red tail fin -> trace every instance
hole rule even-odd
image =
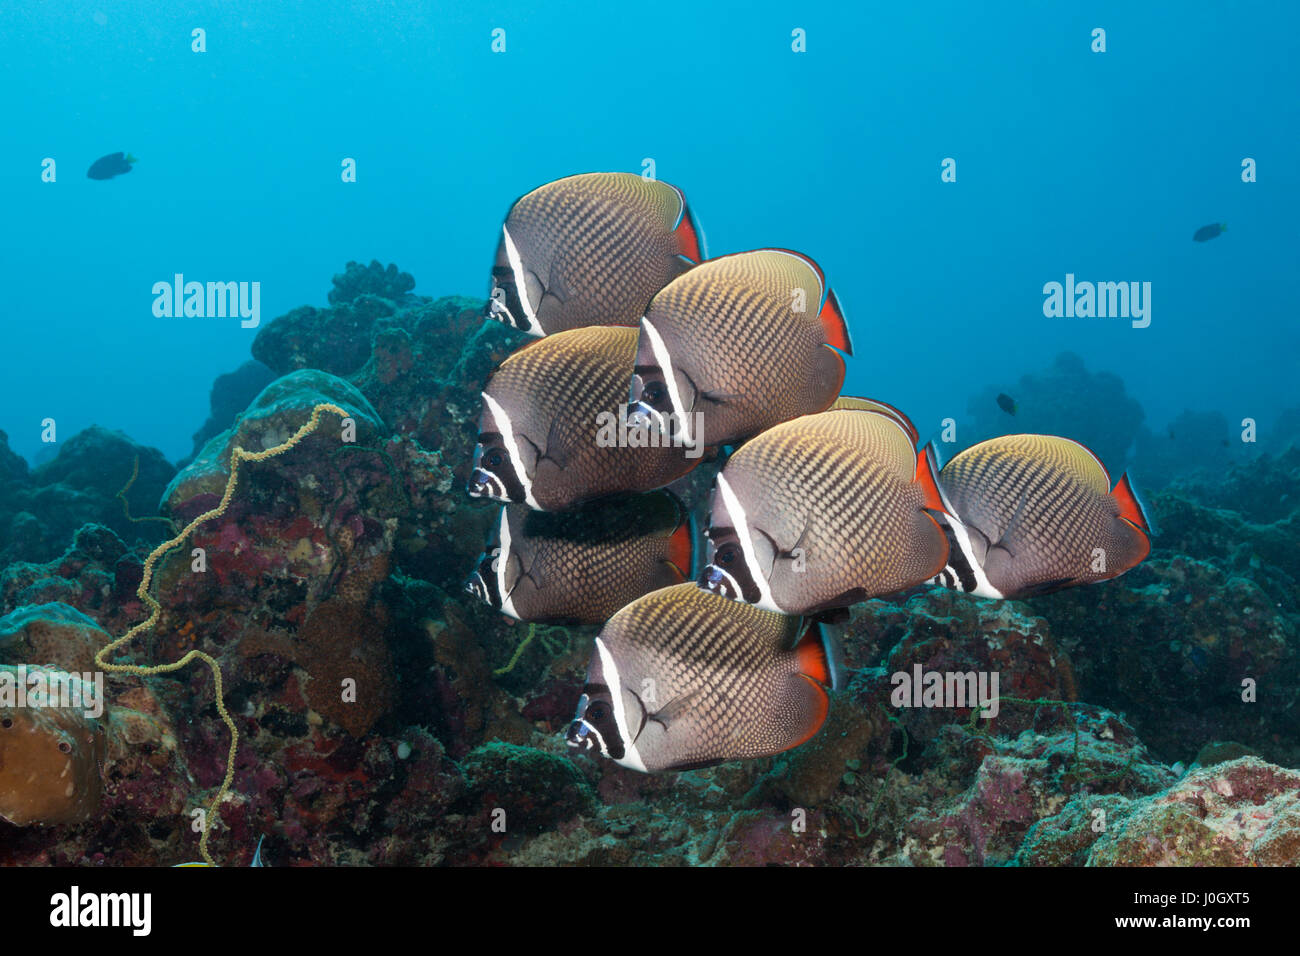
[[[833,683],[833,667],[823,635],[817,622],[810,619],[795,649],[800,673],[829,688]]]
[[[849,355],[853,355],[853,348],[848,326],[837,297],[833,290],[827,290],[826,299],[819,316],[829,344]]]
[[[810,619],[796,648],[797,662],[800,675],[809,683],[815,694],[816,710],[810,717],[806,732],[790,746],[797,746],[807,741],[821,729],[829,712],[830,704],[829,689],[835,687],[836,675],[835,663],[830,656],[831,652],[827,637],[815,620]]]
[[[922,506],[927,509],[946,513],[950,513],[947,507],[938,483],[938,468],[933,449],[928,444],[925,449],[918,453],[915,480],[922,490],[923,498]]]
[[[704,245],[701,232],[683,196],[682,214],[674,233],[677,238],[679,254],[696,264],[704,261]]]
[[[670,535],[666,558],[670,562],[682,573],[684,579],[689,579],[694,570],[694,562],[696,545],[693,519],[684,521]]]
[[[1125,473],[1120,479],[1111,493],[1119,506],[1119,515],[1133,524],[1148,534],[1153,533],[1153,524],[1146,509],[1131,483],[1129,476]]]

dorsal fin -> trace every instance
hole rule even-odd
[[[897,421],[911,437],[914,448],[919,441],[919,434],[913,423],[901,410],[887,403],[863,397],[841,395],[831,406],[831,410],[837,410],[841,409],[870,411],[885,415]]]
[[[1061,436],[1050,436],[1058,440],[1071,443],[1079,448],[1094,460],[1097,466],[1105,477],[1108,486],[1110,482],[1110,478],[1109,471],[1105,464],[1097,454],[1092,449],[1082,442],[1076,439],[1068,438]]]

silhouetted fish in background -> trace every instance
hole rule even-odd
[[[1214,223],[1204,226],[1197,230],[1193,237],[1194,241],[1199,242],[1205,242],[1217,237],[1223,233],[1227,228],[1226,223]]]
[[[96,180],[106,180],[122,174],[128,173],[132,170],[132,166],[138,159],[132,155],[116,152],[102,157],[95,161],[90,167],[87,173],[88,178]]]
[[[997,406],[1009,415],[1015,416],[1018,409],[1018,405],[1014,399],[1004,393],[1000,393],[996,398]]]

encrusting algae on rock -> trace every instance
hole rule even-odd
[[[222,802],[232,783],[239,737],[238,730],[225,705],[221,667],[215,658],[201,650],[190,650],[177,661],[149,666],[108,662],[108,655],[124,647],[140,634],[154,627],[163,609],[150,592],[155,562],[173,548],[179,546],[202,524],[225,513],[237,489],[241,465],[246,462],[257,462],[285,453],[317,429],[325,412],[336,414],[346,422],[351,421],[349,413],[337,405],[322,403],[313,408],[309,420],[281,443],[258,451],[249,451],[241,446],[234,446],[229,455],[229,475],[221,498],[215,506],[190,520],[180,532],[154,549],[145,561],[143,575],[136,595],[152,610],[148,618],[132,627],[123,635],[101,648],[95,657],[95,664],[106,672],[150,676],[180,670],[196,659],[208,665],[213,675],[216,707],[231,736],[224,777],[211,802],[208,812],[211,817],[202,828],[199,847],[200,853],[209,865],[216,865],[208,849],[209,835],[219,815]]]

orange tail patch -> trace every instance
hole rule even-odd
[[[837,297],[833,290],[828,290],[825,302],[822,307],[819,317],[829,344],[848,355],[853,356],[853,347],[847,322]]]
[[[831,686],[833,679],[832,665],[817,622],[809,620],[802,636],[795,649],[799,670],[804,675],[826,686]]]
[[[682,574],[684,579],[688,579],[693,574],[696,545],[693,521],[686,520],[670,535],[666,557]]]
[[[1120,479],[1111,493],[1119,506],[1119,516],[1129,521],[1147,534],[1152,534],[1153,524],[1149,517],[1146,509],[1132,485],[1129,477],[1126,472]]]
[[[822,729],[830,708],[830,690],[835,684],[835,666],[830,657],[831,651],[827,643],[828,639],[816,620],[809,620],[795,649],[799,675],[808,682],[815,695],[816,707],[806,732],[789,746],[794,747],[801,745],[814,736]]]
[[[701,263],[704,259],[704,246],[701,233],[692,213],[683,200],[683,211],[679,222],[674,232],[678,242],[679,254],[695,263]]]
[[[938,468],[932,447],[927,446],[922,452],[918,453],[915,480],[922,490],[923,498],[922,506],[927,509],[942,512],[946,514],[950,513],[945,505],[944,498],[938,485]]]

